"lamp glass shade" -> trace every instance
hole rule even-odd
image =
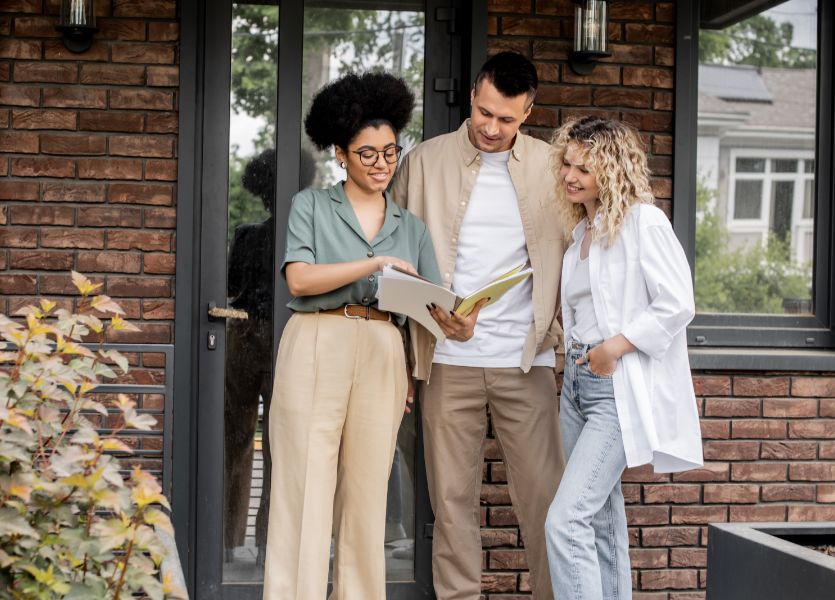
[[[61,0],[61,5],[59,25],[65,27],[95,27],[95,19],[94,0]]]
[[[603,0],[584,0],[576,5],[575,12],[575,22],[574,51],[584,53],[606,53],[608,36],[607,15],[607,2]]]

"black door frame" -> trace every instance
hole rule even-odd
[[[206,337],[212,328],[224,347],[225,327],[208,321],[206,299],[225,299],[225,278],[212,271],[213,265],[225,265],[225,244],[203,239],[203,231],[225,231],[228,178],[228,106],[230,78],[229,63],[231,4],[230,0],[180,0],[180,26],[179,157],[177,195],[177,246],[175,340],[172,472],[172,505],[177,544],[191,597],[201,600],[261,598],[258,587],[219,584],[222,561],[222,469],[201,471],[201,465],[222,464],[223,402],[199,399],[211,373],[223,372],[224,352],[207,350]],[[487,0],[426,0],[426,61],[424,100],[424,139],[456,129],[469,112],[469,87],[486,54]],[[277,129],[284,139],[301,139],[301,93],[289,93],[302,88],[303,0],[283,0],[279,13],[279,32]],[[426,490],[420,418],[416,454],[416,527],[415,584],[389,584],[388,598],[433,597],[431,578],[431,527],[432,517]],[[277,182],[298,181],[299,153],[290,151],[277,162]],[[289,316],[284,305],[290,297],[280,277],[276,284],[275,316],[276,332],[280,332]],[[276,206],[276,223],[286,222],[294,186],[279,183]],[[276,264],[281,263],[286,233],[281,226],[276,233]],[[217,523],[217,528],[204,527],[204,523]],[[200,543],[199,565],[195,555]]]

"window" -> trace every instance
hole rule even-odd
[[[678,14],[676,128],[677,133],[674,224],[689,256],[694,276],[697,315],[689,330],[690,345],[727,346],[833,348],[832,192],[833,50],[831,38],[834,8],[826,0],[743,1],[699,0]]]
[[[725,224],[728,235],[728,247],[733,250],[759,243],[763,248],[773,239],[785,244],[791,265],[801,267],[808,282],[810,299],[812,278],[814,226],[812,194],[814,190],[813,156],[812,152],[793,158],[751,157],[756,151],[744,150],[731,152],[730,194],[729,201],[732,208],[727,211],[730,216]]]

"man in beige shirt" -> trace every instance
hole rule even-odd
[[[462,297],[521,263],[530,263],[534,276],[467,319],[445,315],[437,307],[430,310],[448,337],[437,344],[424,328],[411,328],[415,376],[423,381],[421,391],[424,443],[430,497],[435,516],[433,540],[433,578],[437,600],[477,600],[481,594],[480,493],[488,409],[506,468],[511,497],[524,538],[533,591],[538,600],[552,600],[544,534],[545,519],[565,464],[558,420],[558,394],[554,373],[561,367],[562,333],[557,319],[559,280],[565,241],[554,207],[555,181],[546,143],[518,132],[531,109],[538,82],[534,66],[518,53],[503,52],[486,61],[471,92],[471,117],[456,131],[421,143],[403,161],[393,186],[394,200],[420,217],[429,227],[443,283]]]

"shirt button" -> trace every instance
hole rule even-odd
[[[451,240],[452,243],[456,243],[457,242],[457,238],[453,237]]]
[[[465,206],[466,205],[466,201],[461,201],[461,206]]]
[[[476,170],[471,170],[472,175],[473,174],[476,174]]]
[[[369,257],[369,258],[374,256],[374,252],[372,251],[368,251],[367,253],[367,257]]]
[[[369,300],[370,301],[368,297],[363,297],[361,302],[365,305],[369,304]]]
[[[369,275],[368,277],[368,281],[371,282],[375,281],[374,280],[374,275]]]

